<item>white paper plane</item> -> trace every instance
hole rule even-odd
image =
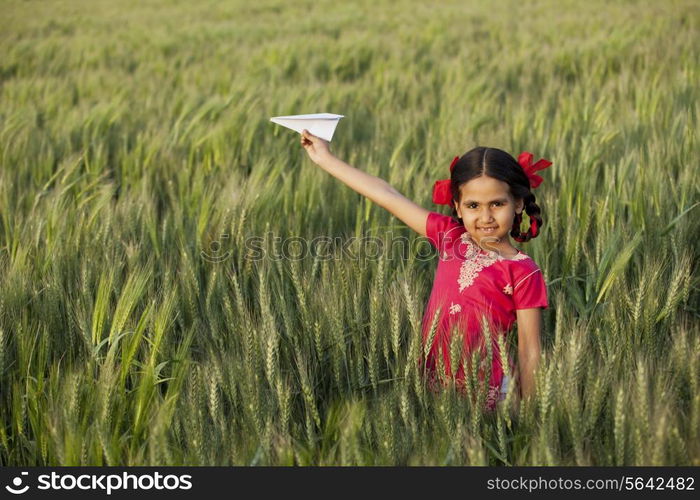
[[[330,142],[340,119],[345,115],[341,115],[326,113],[318,113],[316,114],[311,114],[284,116],[272,117],[270,121],[296,131],[301,134],[305,128],[312,134]]]

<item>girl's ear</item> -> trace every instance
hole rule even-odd
[[[523,212],[524,206],[524,200],[521,198],[516,201],[516,210],[515,210],[517,214],[521,214]]]
[[[459,202],[455,200],[453,200],[453,203],[459,219],[460,217],[461,219],[461,215],[459,207]]]

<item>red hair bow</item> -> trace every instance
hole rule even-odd
[[[518,163],[520,164],[528,178],[531,188],[537,188],[543,180],[543,178],[535,173],[537,171],[548,167],[552,165],[550,161],[543,159],[538,160],[535,164],[532,164],[533,156],[531,153],[525,151],[520,154],[518,158]]]
[[[450,205],[452,204],[451,179],[438,180],[434,183],[433,192],[433,203],[437,204]],[[450,173],[452,173],[455,165],[459,159],[456,155],[450,165]]]

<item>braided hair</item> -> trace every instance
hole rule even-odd
[[[510,154],[497,148],[481,147],[476,147],[464,154],[455,164],[451,174],[450,185],[453,200],[460,200],[460,186],[475,178],[485,175],[507,183],[514,198],[524,200],[524,211],[529,215],[530,226],[525,233],[521,232],[522,214],[515,214],[512,229],[510,234],[517,242],[526,242],[538,236],[543,223],[540,207],[536,203],[536,199],[530,188],[529,180],[522,167]],[[461,222],[454,205],[452,205],[452,216]]]

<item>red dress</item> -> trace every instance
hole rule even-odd
[[[450,354],[451,330],[455,328],[464,333],[464,351],[454,378],[459,385],[463,384],[465,367],[475,349],[479,349],[485,358],[486,352],[480,321],[486,321],[494,335],[492,339],[493,358],[486,409],[493,410],[507,383],[503,376],[496,335],[505,335],[516,321],[516,310],[539,307],[548,308],[546,287],[541,271],[533,259],[520,251],[512,258],[504,257],[493,251],[485,251],[477,245],[463,226],[451,217],[431,211],[427,220],[427,237],[440,253],[432,290],[422,322],[422,335],[424,348],[429,340],[432,324],[437,323],[433,341],[425,363],[429,378],[435,381],[437,357],[441,351],[446,376],[451,377]],[[482,378],[484,366],[483,362],[478,372]],[[509,359],[512,375],[514,371],[513,360]]]

